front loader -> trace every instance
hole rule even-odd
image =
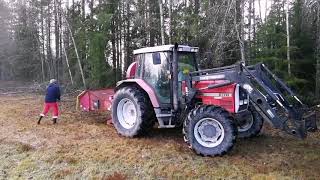
[[[112,117],[113,123],[119,134],[128,137],[134,137],[148,133],[157,121],[158,128],[167,128],[182,127],[185,142],[198,154],[206,156],[222,155],[231,150],[237,137],[246,138],[258,135],[265,120],[275,127],[299,138],[305,138],[308,131],[313,131],[317,129],[315,113],[303,104],[291,90],[262,63],[251,66],[246,66],[242,62],[229,66],[204,70],[199,70],[196,59],[198,48],[176,44],[138,49],[134,51],[135,62],[128,68],[126,80],[118,82],[112,104]]]

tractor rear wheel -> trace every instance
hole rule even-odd
[[[184,140],[188,143],[190,148],[192,149],[198,154],[205,156],[219,156],[224,154],[231,150],[234,144],[236,139],[237,129],[232,117],[229,112],[220,107],[207,105],[202,105],[192,110],[187,116],[183,126]]]
[[[245,119],[238,122],[238,137],[243,138],[248,138],[257,136],[260,132],[262,128],[264,120],[263,119],[258,113],[257,111],[253,110],[249,110],[249,112]]]
[[[118,133],[126,137],[132,137],[146,133],[153,127],[154,123],[154,113],[151,102],[145,93],[139,89],[135,87],[125,87],[118,90],[115,95],[112,105],[112,120],[115,127]]]

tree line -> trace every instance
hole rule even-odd
[[[21,80],[45,82],[54,77],[66,85],[85,88],[97,88],[114,86],[117,81],[123,78],[127,68],[133,60],[132,51],[137,48],[176,43],[200,47],[199,57],[201,68],[208,68],[229,65],[239,61],[245,61],[248,65],[263,61],[279,76],[287,82],[297,92],[311,102],[320,96],[320,0],[227,0],[223,1],[207,0],[80,0],[33,0],[9,1],[0,0],[0,17],[1,21],[0,46],[0,80]]]

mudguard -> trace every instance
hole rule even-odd
[[[135,84],[137,85],[147,93],[152,104],[154,108],[158,108],[160,107],[159,102],[155,93],[152,87],[145,82],[144,80],[140,79],[128,79],[124,80],[117,82],[117,87],[116,85],[115,91],[116,91],[120,88],[125,86],[129,86],[133,84]]]

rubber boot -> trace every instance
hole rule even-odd
[[[44,116],[40,116],[38,121],[37,124],[39,125],[43,117]]]
[[[57,122],[57,118],[53,118],[53,124],[56,124]]]

